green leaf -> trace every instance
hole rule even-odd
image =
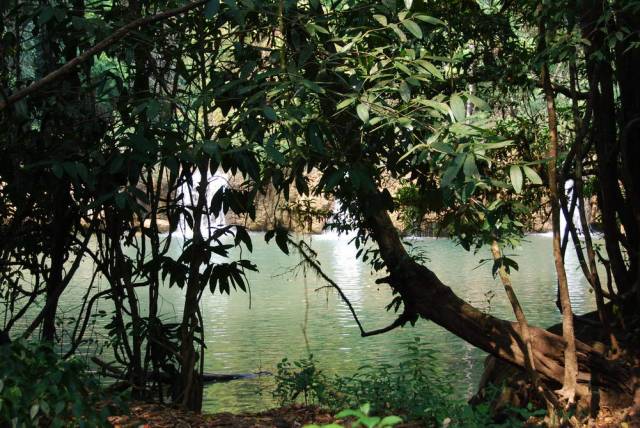
[[[276,243],[281,250],[282,251],[286,254],[289,254],[289,251],[287,243],[288,243],[288,233],[286,230],[282,229],[278,229],[277,228],[275,237]]]
[[[274,142],[270,142],[265,145],[265,151],[270,159],[277,163],[278,164],[282,165],[286,163],[286,160],[283,154],[276,148]]]
[[[385,417],[379,422],[379,427],[389,427],[403,422],[403,419],[398,416],[392,415],[390,416]]]
[[[393,30],[398,36],[402,42],[406,42],[407,40],[406,34],[396,25],[396,24],[393,23],[389,24],[389,27],[393,29]]]
[[[48,416],[50,415],[50,409],[49,404],[45,401],[41,401],[40,403],[40,407],[44,414]]]
[[[89,184],[91,180],[89,176],[88,171],[85,165],[81,163],[76,163],[77,167],[79,176],[86,184]]]
[[[364,403],[366,404],[361,405],[360,409],[359,409],[364,415],[368,415],[370,411],[370,404],[368,403]],[[411,6],[407,6],[408,9]]]
[[[220,6],[220,4],[219,0],[209,0],[206,5],[205,8],[204,13],[205,17],[209,19],[211,18],[218,13]]]
[[[114,198],[115,198],[115,202],[117,207],[120,209],[124,209],[126,205],[127,201],[127,198],[125,194],[123,193],[117,193]]]
[[[354,45],[354,41],[352,41],[343,46],[341,46],[336,43],[333,44],[335,45],[337,53],[343,53],[348,51]]]
[[[446,170],[445,170],[441,180],[441,188],[448,188],[457,176],[459,172],[463,165],[465,158],[465,154],[458,154],[454,160]]]
[[[383,26],[387,26],[388,24],[388,22],[386,16],[378,14],[374,14],[373,17],[375,20]]]
[[[400,85],[399,88],[399,92],[401,97],[404,102],[409,102],[411,98],[411,90],[407,82],[403,80]]]
[[[374,417],[368,416],[370,417],[364,417],[359,419],[358,422],[359,422],[363,424],[368,428],[372,428],[376,426],[380,422],[381,418],[379,417]]]
[[[420,20],[420,21],[436,25],[447,25],[443,21],[437,18],[431,16],[420,14],[416,15],[414,15],[413,18]]]
[[[442,74],[438,68],[435,65],[428,61],[421,59],[420,60],[416,60],[416,63],[423,67],[424,68],[432,75],[437,78],[441,80],[445,79],[444,78]]]
[[[360,103],[356,108],[357,113],[362,122],[367,123],[369,120],[369,108],[367,105]]]
[[[39,411],[40,406],[36,403],[37,404],[33,404],[30,409],[30,418],[33,419],[36,417]]]
[[[450,144],[436,141],[436,142],[431,143],[430,146],[433,150],[443,153],[450,154],[455,154],[455,150],[454,149]]]
[[[355,103],[356,99],[354,98],[348,98],[344,100],[337,104],[336,109],[339,110],[340,110],[354,103]]]
[[[252,242],[250,236],[245,228],[240,226],[236,226],[235,244],[237,245],[241,242],[245,244],[246,247],[251,253],[253,248],[252,246]]]
[[[406,9],[410,9],[413,3],[413,0],[404,0],[404,2]]]
[[[490,110],[490,106],[483,100],[469,93],[465,93],[469,101],[477,108],[481,110]]]
[[[446,103],[438,102],[432,100],[418,99],[419,103],[439,112],[445,114],[445,115],[449,113],[449,107]]]
[[[412,75],[412,73],[408,67],[404,64],[403,63],[398,61],[394,61],[394,66],[398,69],[402,71],[406,74],[410,76]]]
[[[41,9],[39,17],[40,23],[40,24],[44,24],[51,20],[53,18],[54,14],[54,8],[51,6],[46,6]]]
[[[360,418],[364,416],[363,412],[356,410],[347,409],[340,412],[335,415],[335,418],[340,419],[342,419],[348,417],[354,417],[359,419]]]
[[[68,175],[75,180],[78,178],[78,168],[76,163],[74,162],[64,162],[62,165],[64,170],[67,174]]]
[[[330,34],[330,32],[325,28],[319,25],[313,23],[309,23],[305,25],[305,27],[310,34],[321,33],[326,34]]]
[[[512,165],[509,171],[510,179],[513,187],[516,193],[520,193],[522,189],[523,181],[523,176],[522,171],[520,167],[516,165]]]
[[[409,19],[408,19],[401,22],[402,25],[417,38],[420,39],[424,36],[420,27],[416,22]]]
[[[462,99],[459,95],[455,94],[450,97],[450,106],[454,117],[457,122],[464,122],[466,115],[466,108],[464,103]]]
[[[476,163],[475,158],[472,154],[467,154],[464,164],[463,169],[465,176],[470,177],[479,177],[479,171],[478,171]]]
[[[513,144],[513,140],[506,140],[504,141],[495,142],[489,143],[485,143],[482,147],[489,150],[507,147]]]
[[[264,106],[262,110],[263,110],[264,116],[268,119],[272,121],[276,121],[277,119],[277,114],[275,110],[272,107],[268,106]]]
[[[522,168],[526,176],[531,182],[533,184],[540,185],[542,184],[542,180],[538,174],[535,170],[528,166],[522,166]]]
[[[322,94],[325,92],[324,88],[323,88],[316,83],[312,81],[303,78],[302,83],[303,85],[314,92]]]

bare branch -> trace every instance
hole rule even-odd
[[[405,311],[391,324],[383,328],[367,332],[364,329],[351,303],[338,284],[325,274],[318,263],[315,259],[315,251],[308,246],[304,241],[296,242],[288,238],[288,243],[295,247],[303,258],[305,263],[320,277],[326,281],[329,285],[337,291],[341,298],[348,307],[360,331],[362,337],[366,337],[384,333],[390,331],[407,323],[411,318],[410,314]],[[309,253],[304,249],[307,248]]]

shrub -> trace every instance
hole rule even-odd
[[[22,341],[17,341],[7,345],[0,346],[0,419],[0,426],[26,427],[37,426],[49,426],[53,427],[76,426],[84,427],[107,426],[107,417],[109,413],[109,407],[115,405],[120,406],[120,399],[112,400],[110,406],[106,405],[101,394],[102,389],[97,378],[89,373],[86,366],[82,361],[75,359],[64,360],[58,357],[48,345],[27,343]]]
[[[278,364],[275,379],[277,385],[272,395],[283,405],[300,401],[307,405],[314,403],[324,403],[326,400],[325,394],[328,383],[328,379],[324,375],[316,366],[312,354],[308,358],[292,361],[285,358]]]
[[[505,428],[520,427],[531,416],[543,416],[545,412],[531,408],[505,408],[503,422],[495,423],[489,403],[472,406],[457,398],[449,380],[437,367],[435,353],[417,339],[408,344],[409,355],[395,366],[384,364],[375,367],[363,366],[350,376],[329,377],[316,367],[313,357],[292,362],[285,358],[278,366],[274,395],[282,405],[300,402],[319,405],[333,411],[344,409],[357,409],[365,419],[361,425],[386,422],[394,419],[379,418],[386,415],[397,415],[406,421],[420,421],[422,425],[430,427],[447,426],[451,427],[482,428],[486,427]],[[488,402],[499,395],[498,387],[488,390]],[[347,415],[344,410],[335,416],[359,416],[354,413]],[[331,424],[326,428],[337,428],[337,424]],[[364,407],[360,407],[360,403],[369,403]]]
[[[420,420],[427,424],[437,424],[456,411],[458,403],[451,400],[453,391],[448,382],[443,378],[435,367],[433,352],[417,339],[408,345],[409,355],[396,366],[385,364],[374,367],[364,366],[358,369],[354,375],[329,377],[316,367],[313,357],[292,362],[285,358],[278,366],[274,396],[282,405],[297,402],[308,404],[316,404],[336,411],[347,408],[357,408],[362,403],[369,403],[373,415],[397,414],[409,420]]]
[[[404,421],[400,417],[393,415],[383,417],[375,416],[370,416],[370,404],[365,404],[356,409],[347,409],[340,412],[334,418],[340,419],[351,418],[352,420],[349,426],[353,428],[363,427],[368,428],[389,428],[401,423]],[[303,428],[343,428],[343,425],[335,423],[325,425],[307,425]]]

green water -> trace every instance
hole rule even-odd
[[[334,292],[314,291],[326,285],[313,275],[293,274],[290,269],[299,261],[297,256],[286,256],[273,245],[266,245],[262,234],[253,234],[254,254],[242,254],[257,264],[261,272],[248,274],[252,296],[239,292],[229,296],[205,293],[202,303],[206,337],[205,371],[223,373],[275,372],[277,363],[283,358],[297,359],[307,355],[303,331],[306,313],[309,346],[320,368],[328,374],[350,374],[363,364],[397,363],[407,352],[405,344],[417,336],[436,352],[439,368],[447,374],[459,398],[473,394],[482,371],[485,354],[432,323],[422,320],[414,327],[407,327],[374,337],[362,338],[348,309]],[[491,277],[491,264],[479,265],[479,261],[490,257],[489,250],[473,255],[445,239],[422,238],[411,240],[414,250],[423,252],[429,259],[428,266],[462,298],[492,314],[509,319],[513,318],[500,283]],[[377,329],[394,320],[394,314],[384,311],[391,298],[389,288],[375,284],[376,276],[367,265],[354,261],[356,250],[344,237],[321,235],[310,238],[326,273],[341,286],[352,303],[366,329]],[[521,269],[513,275],[514,286],[530,322],[546,327],[561,320],[555,305],[555,274],[549,237],[533,234],[514,252]],[[274,377],[264,377],[212,385],[206,388],[204,408],[208,412],[225,411],[235,412],[260,410],[275,406],[270,393]],[[594,299],[569,247],[567,265],[572,301],[577,314],[594,309]],[[86,289],[92,268],[88,261],[61,300],[70,314]],[[180,319],[184,291],[174,287],[163,289],[161,312],[166,321]],[[92,332],[99,337],[103,330],[100,320]],[[180,242],[174,242],[173,255],[180,253]]]

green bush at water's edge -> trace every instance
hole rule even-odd
[[[0,426],[21,427],[47,426],[54,427],[78,426],[83,427],[95,427],[108,426],[107,417],[110,413],[110,407],[121,407],[121,397],[110,397],[108,403],[103,395],[101,386],[97,378],[88,372],[87,367],[82,361],[73,358],[66,360],[60,358],[48,345],[27,343],[19,340],[7,345],[0,346]]]
[[[396,415],[407,421],[419,421],[429,427],[449,426],[454,427],[521,427],[530,416],[544,416],[544,410],[512,408],[505,409],[502,413],[507,419],[500,423],[493,422],[489,404],[485,403],[473,407],[455,396],[451,383],[436,367],[434,352],[426,347],[418,338],[408,345],[409,354],[395,366],[384,364],[377,366],[363,366],[350,376],[328,376],[317,367],[311,354],[308,358],[292,361],[285,358],[279,363],[275,379],[276,385],[273,394],[281,405],[299,403],[319,405],[337,412],[343,409],[362,409],[362,403],[366,403],[367,412],[379,416]],[[499,394],[499,387],[488,393],[489,396]],[[335,416],[345,415],[344,410]]]

